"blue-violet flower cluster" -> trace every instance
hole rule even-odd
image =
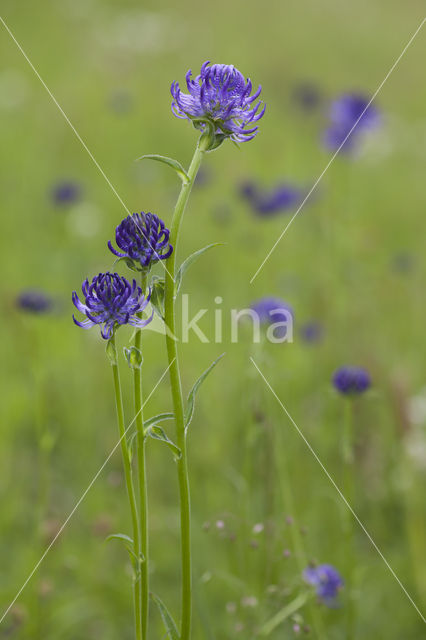
[[[333,378],[333,384],[337,391],[343,394],[360,394],[366,391],[371,385],[371,379],[369,374],[364,368],[344,366],[335,371]]]
[[[277,324],[278,326],[274,328],[274,336],[278,339],[283,339],[287,333],[287,325],[289,322],[293,322],[294,315],[293,310],[288,304],[279,298],[271,297],[264,297],[251,304],[251,308],[258,316],[260,324],[269,325]]]
[[[270,191],[263,191],[257,187],[257,185],[251,182],[247,182],[241,186],[240,191],[241,195],[246,199],[253,209],[256,214],[262,217],[269,217],[290,209],[300,204],[304,196],[304,192],[300,188],[293,185],[284,183],[277,186]]]
[[[19,308],[25,311],[38,314],[45,313],[51,310],[53,303],[51,298],[41,291],[35,290],[24,290],[18,297],[16,303]]]
[[[331,565],[327,564],[323,564],[315,567],[307,567],[303,573],[303,577],[305,581],[315,587],[318,598],[326,605],[332,607],[335,605],[336,599],[338,592],[343,586],[344,582],[338,571]]]
[[[260,85],[255,93],[251,96],[252,86],[250,79],[246,80],[239,70],[232,65],[218,64],[210,65],[209,60],[203,64],[199,75],[192,79],[192,70],[187,71],[186,82],[189,93],[182,93],[178,82],[173,82],[171,86],[171,93],[173,98],[172,111],[178,118],[192,120],[195,124],[197,120],[207,120],[213,125],[216,139],[215,147],[228,137],[235,142],[242,142],[250,140],[256,136],[258,126],[250,126],[259,120],[264,114],[265,106],[259,111],[262,103],[253,104],[260,94],[261,90]]]
[[[148,304],[151,295],[144,296],[141,287],[137,286],[136,279],[131,283],[125,278],[120,276],[116,273],[101,273],[93,278],[90,284],[87,278],[82,285],[82,291],[85,299],[84,303],[81,302],[76,292],[72,293],[72,300],[76,308],[88,318],[83,321],[79,321],[73,316],[74,323],[85,330],[97,325],[104,325],[101,329],[101,337],[107,340],[111,338],[116,327],[126,324],[140,328],[146,326],[152,319],[152,315],[144,320],[136,315],[142,313]]]
[[[134,270],[145,270],[158,261],[166,259],[171,255],[173,248],[169,243],[169,231],[162,220],[156,214],[141,212],[126,217],[116,228],[116,242],[121,251],[116,250],[109,241],[108,246],[112,253],[120,258],[125,258],[128,266]]]
[[[342,150],[348,152],[352,151],[358,141],[360,134],[368,130],[376,128],[380,123],[380,113],[374,105],[369,105],[369,99],[362,94],[348,93],[341,96],[332,103],[329,114],[330,124],[324,134],[324,142],[327,147],[332,150],[337,150],[342,145]],[[354,129],[346,141],[345,139],[352,129]]]

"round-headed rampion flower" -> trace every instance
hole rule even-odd
[[[278,185],[270,191],[263,192],[255,185],[251,183],[245,183],[241,188],[241,194],[250,204],[256,214],[263,217],[268,217],[290,209],[298,205],[303,200],[303,191],[297,187],[286,183]]]
[[[265,107],[259,112],[262,103],[253,104],[260,94],[261,87],[251,96],[252,86],[250,79],[246,80],[239,70],[232,65],[218,64],[210,65],[209,60],[203,64],[199,75],[192,79],[192,70],[187,71],[186,82],[189,93],[182,93],[178,82],[173,82],[171,86],[171,93],[173,98],[172,109],[175,116],[195,122],[200,119],[209,121],[213,126],[215,134],[215,142],[211,148],[218,146],[224,139],[229,138],[235,142],[242,142],[250,140],[256,136],[258,126],[250,126],[259,120],[264,115]]]
[[[335,371],[333,377],[333,385],[341,394],[360,394],[366,391],[371,385],[371,379],[369,374],[364,368],[344,366]]]
[[[286,302],[274,297],[264,297],[251,304],[251,308],[258,316],[260,324],[269,325],[277,324],[278,326],[274,328],[274,337],[280,340],[287,336],[288,324],[293,322],[294,315],[293,310]]]
[[[336,150],[342,145],[342,150],[350,152],[353,149],[361,133],[375,128],[380,125],[381,118],[378,109],[373,105],[369,105],[369,99],[362,94],[348,93],[341,96],[331,104],[329,115],[330,125],[326,130],[324,134],[324,142],[326,146],[332,150]],[[354,129],[346,141],[345,139],[352,129]]]
[[[35,290],[26,290],[19,295],[16,301],[17,306],[21,309],[28,312],[40,314],[50,311],[53,305],[51,298],[41,291]]]
[[[132,284],[125,278],[120,276],[116,273],[101,273],[93,278],[90,284],[87,278],[82,285],[82,290],[85,300],[84,305],[80,300],[76,292],[72,293],[72,300],[76,308],[88,318],[80,323],[73,315],[73,319],[76,325],[84,329],[89,329],[96,325],[104,325],[101,329],[101,337],[107,340],[113,336],[114,331],[118,326],[126,324],[139,328],[146,326],[152,319],[152,315],[145,319],[139,318],[136,314],[143,312],[149,302],[150,296],[145,297],[134,279]]]
[[[315,587],[317,596],[322,602],[328,606],[334,606],[339,589],[343,587],[344,582],[338,571],[331,565],[327,564],[323,564],[315,567],[307,567],[303,573],[303,577],[306,582]]]
[[[74,182],[68,181],[63,181],[55,185],[52,190],[52,198],[55,204],[63,206],[72,204],[76,202],[80,199],[81,195],[81,189],[80,185]]]
[[[128,266],[134,270],[146,270],[153,264],[159,261],[167,258],[171,255],[173,248],[169,243],[169,231],[165,226],[164,222],[154,214],[150,213],[142,212],[127,216],[116,228],[116,242],[118,246],[122,251],[117,251],[112,245],[110,240],[108,246],[112,253],[120,258],[125,258]]]

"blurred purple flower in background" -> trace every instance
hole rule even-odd
[[[300,330],[300,334],[303,340],[308,343],[314,343],[318,342],[322,339],[323,335],[323,328],[321,324],[317,322],[313,321],[301,326]]]
[[[173,82],[171,86],[171,93],[173,98],[172,111],[178,118],[191,120],[206,119],[210,121],[215,128],[215,133],[219,140],[229,138],[236,142],[242,142],[250,140],[256,136],[258,126],[250,126],[264,115],[265,107],[259,112],[261,101],[253,107],[254,102],[260,94],[261,87],[251,96],[252,86],[250,79],[246,80],[239,70],[232,65],[218,64],[210,65],[209,60],[203,64],[199,75],[192,79],[192,70],[187,71],[186,82],[189,93],[182,93],[178,82]]]
[[[298,107],[306,113],[312,112],[318,107],[321,102],[321,95],[319,89],[312,83],[306,81],[295,86],[292,92],[292,100]]]
[[[56,184],[52,189],[51,193],[53,201],[56,205],[63,206],[70,205],[80,200],[82,193],[81,187],[78,183],[70,181],[61,181]]]
[[[303,573],[303,577],[306,582],[316,588],[316,593],[319,599],[326,605],[331,607],[335,606],[337,596],[339,591],[343,587],[344,582],[338,571],[331,565],[324,564],[313,567],[307,567]]]
[[[282,300],[275,297],[264,297],[252,303],[250,307],[258,316],[261,325],[271,325],[277,323],[288,323],[289,319],[294,320],[294,313],[292,307]],[[287,326],[279,326],[274,329],[274,334],[275,338],[280,339],[285,338],[287,331]]]
[[[116,228],[116,242],[121,251],[116,250],[112,245],[111,241],[108,242],[108,246],[112,253],[120,258],[125,258],[129,267],[135,270],[144,270],[160,260],[165,260],[171,255],[173,248],[169,243],[169,230],[165,227],[165,223],[156,214],[141,212],[126,217]]]
[[[355,93],[348,93],[343,95],[331,103],[329,114],[329,126],[324,133],[323,140],[326,147],[335,152],[343,143],[342,151],[349,152],[355,148],[359,140],[359,136],[366,131],[375,129],[381,124],[381,117],[379,111],[373,104],[367,107],[370,100],[367,96]],[[351,131],[354,126],[356,126],[346,141],[345,139]]]
[[[41,314],[50,311],[53,306],[53,301],[43,291],[29,289],[22,292],[18,297],[16,301],[18,308],[31,313]]]
[[[73,319],[76,325],[84,329],[89,329],[96,325],[104,325],[101,329],[101,337],[107,340],[111,338],[116,327],[126,324],[140,328],[146,326],[152,319],[152,315],[146,319],[142,319],[136,315],[143,312],[149,302],[150,296],[145,297],[134,279],[132,285],[126,278],[107,272],[94,277],[90,284],[87,278],[82,285],[82,290],[85,300],[84,305],[80,300],[76,292],[72,293],[72,300],[74,305],[87,319],[81,322],[76,319],[73,314]]]
[[[254,213],[262,217],[269,217],[294,208],[302,202],[305,194],[302,189],[293,185],[284,183],[276,186],[275,188],[269,191],[263,191],[256,186],[253,182],[247,182],[240,186],[240,193],[253,209]]]
[[[371,385],[371,379],[369,374],[365,369],[358,367],[343,366],[334,373],[332,382],[337,391],[343,394],[360,394],[366,391]]]

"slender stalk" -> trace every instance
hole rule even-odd
[[[168,330],[166,334],[166,341],[170,375],[170,380],[175,417],[176,431],[176,440],[182,454],[177,463],[180,503],[181,549],[181,578],[182,582],[181,623],[181,629],[180,640],[189,640],[191,633],[192,611],[192,571],[191,548],[190,509],[190,497],[184,415],[184,408],[177,347],[175,336],[176,332],[175,307],[175,281],[176,255],[180,225],[192,187],[206,149],[207,139],[201,135],[188,171],[188,181],[183,183],[173,214],[169,238],[174,250],[166,262],[165,297],[165,323]]]
[[[142,376],[142,368],[134,368],[134,403],[136,420],[137,438],[137,451],[139,495],[140,535],[140,548],[143,559],[141,566],[141,619],[142,639],[146,640],[147,636],[149,609],[149,574],[148,551],[148,520],[147,497],[146,456],[146,450],[144,432],[143,405]],[[140,352],[142,339],[142,330],[138,329],[135,335],[135,346]],[[146,289],[146,275],[142,274],[141,279],[141,286],[144,296]]]
[[[355,619],[356,613],[355,609],[354,576],[355,572],[354,557],[354,539],[353,535],[354,531],[352,515],[349,510],[345,508],[344,530],[346,541],[346,552],[347,566],[346,570],[348,587],[347,632],[346,634],[347,640],[352,640],[355,636]],[[344,465],[344,480],[345,496],[349,503],[353,506],[354,490],[354,473],[353,464],[354,460],[353,445],[353,419],[354,403],[351,397],[346,401],[345,414],[342,448],[342,454]]]
[[[134,583],[134,604],[135,626],[135,634],[136,640],[143,640],[141,624],[141,579],[140,560],[141,556],[139,523],[138,518],[136,497],[133,484],[131,466],[125,431],[123,403],[118,365],[117,366],[115,357],[115,362],[111,362],[113,374],[115,397],[117,416],[126,486],[129,500],[133,532],[133,549],[136,563]],[[110,339],[110,344],[116,356],[115,336]]]

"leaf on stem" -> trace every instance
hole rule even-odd
[[[193,386],[188,396],[187,401],[187,405],[185,415],[185,430],[187,429],[192,419],[194,411],[195,405],[195,399],[197,392],[199,388],[206,378],[211,371],[216,365],[223,357],[226,353],[223,353],[207,368],[197,380]]]
[[[170,448],[174,455],[176,459],[180,458],[182,454],[181,449],[170,440],[164,430],[159,425],[153,425],[148,428],[145,432],[148,436],[152,438],[163,442]]]
[[[151,592],[150,596],[157,606],[169,639],[170,640],[181,640],[175,622],[162,601],[156,594],[152,593]]]
[[[151,296],[150,301],[153,308],[160,318],[164,321],[165,315],[165,279],[161,277],[157,276],[153,276],[151,283]]]
[[[181,164],[175,159],[156,154],[147,154],[137,158],[137,161],[145,159],[157,161],[161,162],[169,166],[174,169],[181,179],[184,184],[187,184],[189,181],[189,177],[187,173]]]
[[[182,281],[183,276],[189,267],[204,253],[210,249],[214,247],[224,245],[225,243],[216,242],[218,243],[212,243],[190,255],[181,265],[176,275],[175,284],[175,289],[176,295],[180,288]]]
[[[134,545],[133,539],[127,535],[122,533],[110,534],[106,539],[107,542],[111,540],[116,539],[124,543],[125,547],[129,554],[132,563],[136,573],[139,571],[139,567],[142,562],[144,562],[144,558],[143,554],[140,554],[139,563],[133,549]]]

